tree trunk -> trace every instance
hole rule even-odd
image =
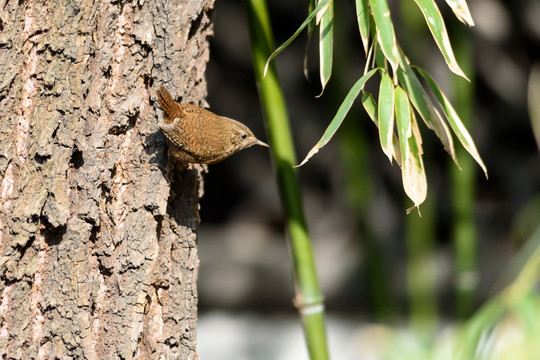
[[[3,359],[132,359],[196,359],[196,320],[198,260],[196,242],[197,213],[203,167],[194,167],[176,176],[167,173],[167,148],[159,126],[163,113],[156,105],[155,89],[162,84],[187,102],[201,104],[206,93],[204,72],[209,56],[207,38],[212,34],[210,15],[214,0],[98,1],[7,1],[0,9],[0,354]]]

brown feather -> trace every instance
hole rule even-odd
[[[183,118],[184,114],[181,109],[179,105],[174,100],[169,92],[162,86],[157,90],[158,100],[160,106],[165,112],[169,118],[169,122],[172,122],[176,118]]]

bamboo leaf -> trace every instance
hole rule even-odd
[[[311,14],[315,7],[316,0],[309,0],[308,9],[308,14]],[[313,19],[308,23],[308,37],[310,36],[315,26],[315,20],[314,22]]]
[[[376,66],[382,68],[380,69],[385,69],[387,64],[386,61],[387,61],[379,43],[375,42],[373,45],[374,49],[375,49],[374,54],[375,54],[374,58],[375,64]]]
[[[411,111],[411,117],[414,118],[411,122],[411,126],[413,133],[414,138],[415,136],[416,141],[416,145],[420,155],[423,155],[422,140],[422,139],[419,127],[418,128],[418,123],[415,116],[414,111]]]
[[[333,25],[334,21],[333,0],[330,0],[327,6],[321,10],[317,16],[319,25],[319,46],[320,68],[320,77],[322,89],[319,96],[321,96],[330,78],[332,70],[333,44]]]
[[[320,140],[317,143],[309,152],[305,158],[297,167],[304,165],[304,164],[324,146],[328,143],[338,129],[363,87],[367,81],[378,69],[374,68],[360,78],[353,86],[340,106],[336,114]]]
[[[469,10],[466,0],[446,0],[446,2],[450,7],[458,19],[463,23],[471,27],[475,25]]]
[[[426,22],[443,56],[451,71],[467,80],[469,80],[459,66],[454,56],[449,37],[441,14],[434,0],[415,0],[415,1],[424,15]]]
[[[356,11],[358,24],[364,50],[367,55],[368,52],[370,30],[369,7],[368,0],[356,0]]]
[[[403,156],[406,156],[402,160],[406,163],[406,157],[409,153],[409,147],[408,138],[412,136],[410,116],[411,118],[410,111],[409,101],[405,92],[398,84],[395,89],[395,106],[396,120],[401,151]]]
[[[456,164],[459,164],[455,154],[455,150],[452,137],[448,126],[437,109],[435,107],[425,90],[422,86],[416,75],[401,52],[399,54],[399,68],[397,73],[400,84],[406,91],[411,102],[422,118],[429,129],[433,130],[439,138],[445,149],[450,155]]]
[[[391,163],[394,156],[392,142],[392,138],[394,126],[394,88],[391,77],[385,72],[380,83],[378,103],[378,115],[379,133],[381,145],[383,151],[389,159]]]
[[[420,204],[424,202],[427,194],[427,182],[422,158],[421,139],[415,119],[411,111],[407,95],[403,89],[398,85],[395,89],[395,107],[398,132],[402,155],[402,180],[404,189],[406,194],[413,202],[416,209]],[[412,211],[409,208],[408,212]]]
[[[413,112],[411,112],[411,126],[413,135],[409,139],[409,148],[410,152],[407,156],[408,161],[403,165],[402,170],[405,191],[414,203],[414,207],[407,210],[408,214],[415,208],[419,209],[419,205],[425,201],[427,194],[427,180],[423,162],[421,146],[422,142],[417,122]]]
[[[448,99],[431,77],[427,72],[420,68],[416,68],[420,74],[427,82],[435,96],[439,102],[446,116],[453,131],[461,143],[484,171],[486,178],[488,177],[487,169],[480,156],[474,143],[474,141],[457,113]]]
[[[388,5],[386,0],[368,0],[372,10],[376,28],[377,39],[385,56],[390,63],[393,70],[396,71],[398,66],[398,56],[397,43]]]
[[[371,94],[367,91],[363,91],[361,100],[364,107],[367,113],[373,122],[378,128],[378,118],[377,105]],[[401,168],[402,165],[402,159],[399,140],[395,134],[393,134],[392,142],[394,149],[395,159],[397,163]]]
[[[307,31],[308,37],[304,54],[303,66],[303,70],[305,78],[309,81],[308,61],[308,57],[309,49],[311,43],[311,39],[313,34],[313,29],[314,29],[316,25],[316,21],[313,19],[308,23],[307,27]],[[308,14],[312,14],[311,13],[315,7],[316,0],[309,0],[308,10]]]
[[[301,25],[292,36],[275,50],[269,57],[266,62],[263,73],[263,77],[265,77],[268,70],[269,65],[271,61],[291,43],[302,31],[321,10],[328,4],[330,0],[321,0]]]
[[[362,102],[363,105],[367,113],[375,125],[378,127],[378,120],[377,105],[370,92],[364,91],[361,98]]]

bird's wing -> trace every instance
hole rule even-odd
[[[190,155],[195,156],[186,146],[190,140],[188,134],[175,122],[170,123],[166,123],[160,126],[166,137],[166,138],[183,151]]]

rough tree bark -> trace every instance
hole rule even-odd
[[[209,56],[207,40],[212,31],[210,16],[214,0],[96,1],[23,1],[5,0],[0,8],[0,354],[3,359],[132,359],[196,359],[196,319],[198,259],[196,245],[197,211],[202,168],[195,167],[175,177],[167,175],[167,152],[163,135],[159,129],[163,114],[156,104],[155,89],[162,84],[185,101],[201,105],[206,92],[204,72]]]

